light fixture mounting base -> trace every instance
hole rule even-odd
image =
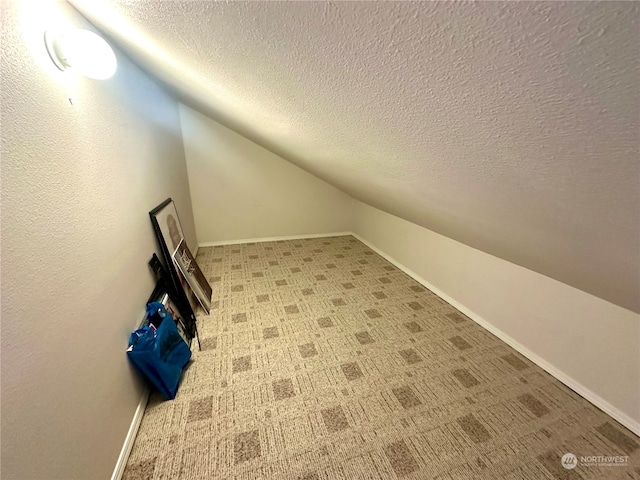
[[[47,51],[51,59],[57,68],[62,71],[66,70],[68,66],[65,62],[61,51],[60,44],[60,35],[56,32],[50,30],[46,30],[44,34],[44,40]]]

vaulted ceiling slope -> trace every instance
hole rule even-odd
[[[639,17],[640,4],[633,2],[477,2],[473,3],[387,2],[228,2],[72,0],[74,5],[149,71],[173,89],[184,102],[245,135],[364,202],[459,241],[538,272],[635,311],[640,311]]]

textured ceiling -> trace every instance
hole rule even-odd
[[[229,3],[175,1],[123,2],[76,0],[71,2],[145,68],[169,86],[187,103],[369,204],[464,243],[546,275],[633,310],[640,311],[639,17],[640,5],[632,2],[386,3],[255,2]]]

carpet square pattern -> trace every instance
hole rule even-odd
[[[351,236],[334,237],[200,248],[196,259],[215,290],[211,315],[198,314],[202,351],[195,350],[175,400],[165,402],[157,393],[151,396],[123,478],[128,479],[448,479],[640,479],[640,441],[638,437]],[[626,461],[615,466],[594,462],[581,462],[581,457],[614,456]],[[569,452],[577,456],[576,468],[565,468],[560,459]]]

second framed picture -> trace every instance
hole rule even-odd
[[[195,294],[200,304],[207,313],[210,313],[211,307],[211,303],[212,289],[188,248],[184,239],[179,245],[173,255],[173,259],[182,274],[186,279],[189,285]]]

